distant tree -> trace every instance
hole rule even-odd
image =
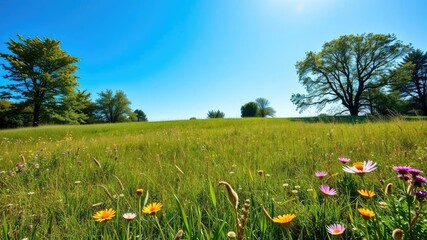
[[[0,56],[5,59],[9,65],[2,64],[2,66],[7,73],[4,77],[13,83],[11,83],[0,87],[6,91],[1,92],[0,97],[7,98],[12,98],[23,101],[21,106],[30,106],[32,110],[32,125],[35,127],[39,125],[40,117],[48,112],[53,110],[51,106],[61,104],[61,100],[75,91],[77,84],[76,78],[73,74],[76,72],[78,59],[70,55],[60,48],[60,41],[48,39],[32,38],[25,39],[19,35],[17,41],[11,39],[7,44],[12,54],[0,53]]]
[[[241,117],[256,117],[258,115],[259,107],[258,109],[258,104],[255,102],[249,102],[247,103],[241,107]]]
[[[146,114],[141,110],[137,109],[134,112],[135,115],[138,122],[141,121],[148,121]]]
[[[276,112],[272,107],[269,107],[269,103],[270,104],[268,100],[264,98],[258,98],[257,97],[256,102],[258,105],[258,109],[259,109],[258,113],[260,117],[266,117],[271,116],[269,117],[274,117]]]
[[[380,89],[388,83],[388,77],[390,70],[396,66],[396,61],[401,57],[409,50],[409,46],[405,45],[398,41],[394,35],[370,34],[364,34],[360,35],[345,35],[324,44],[322,49],[319,53],[311,52],[307,53],[305,59],[296,64],[297,71],[300,83],[305,87],[307,94],[293,94],[291,100],[301,112],[312,106],[316,106],[318,110],[322,110],[328,103],[341,103],[345,109],[342,113],[349,112],[351,116],[356,116],[363,110],[369,108],[367,92],[371,89]]]
[[[104,121],[112,123],[119,122],[127,121],[127,117],[131,116],[133,114],[129,106],[131,102],[128,100],[126,94],[122,91],[116,91],[114,94],[112,90],[107,89],[104,93],[102,90],[99,94],[98,92],[99,97],[96,101],[97,107],[100,114]]]
[[[427,54],[422,51],[418,49],[411,52],[404,57],[403,62],[400,66],[400,68],[410,67],[410,77],[406,78],[402,77],[396,78],[395,85],[395,89],[399,91],[402,99],[412,108],[420,110],[422,115],[427,116]]]
[[[212,110],[208,112],[207,117],[208,118],[224,118],[225,114],[219,110],[216,111]]]

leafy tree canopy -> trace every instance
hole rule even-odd
[[[146,114],[141,110],[140,109],[136,109],[134,112],[136,119],[138,122],[141,121],[148,121]]]
[[[312,106],[316,106],[319,111],[323,109],[327,104],[336,103],[341,103],[345,110],[341,113],[348,112],[353,116],[357,116],[361,111],[369,107],[369,97],[367,93],[369,89],[379,89],[387,85],[389,80],[388,76],[390,72],[397,64],[397,60],[403,56],[410,48],[407,44],[406,46],[393,35],[373,34],[364,34],[360,35],[345,35],[324,44],[321,51],[318,53],[310,51],[302,61],[297,62],[296,67],[300,82],[305,88],[307,94],[293,94],[291,100],[301,112]]]
[[[207,117],[208,118],[224,118],[225,114],[219,110],[216,111],[212,110],[208,112]]]
[[[247,117],[256,117],[258,113],[259,107],[258,109],[258,104],[255,102],[249,102],[247,103],[241,107],[241,116],[242,118]]]
[[[257,97],[256,102],[258,105],[258,110],[259,108],[258,115],[261,117],[266,117],[271,116],[269,117],[274,117],[276,112],[273,108],[269,106],[270,104],[268,100],[264,98],[258,98]]]
[[[19,35],[17,40],[12,39],[7,43],[10,54],[0,52],[0,56],[5,59],[8,64],[1,64],[7,74],[3,77],[11,83],[0,86],[3,90],[0,94],[1,98],[13,98],[22,101],[20,106],[32,108],[32,125],[37,127],[40,121],[40,117],[46,115],[47,112],[58,110],[58,105],[62,104],[64,99],[75,91],[77,84],[75,73],[77,69],[76,63],[78,59],[70,55],[60,48],[60,41],[47,38],[42,39],[38,38],[24,38]]]
[[[130,108],[130,102],[124,92],[120,90],[113,93],[113,91],[109,89],[105,91],[101,91],[98,95],[100,97],[96,100],[97,108],[98,106],[98,111],[105,121],[111,123],[127,121],[127,119],[133,115],[133,113]]]

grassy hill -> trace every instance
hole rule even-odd
[[[184,239],[226,239],[229,231],[237,231],[235,214],[226,189],[218,184],[219,180],[228,182],[239,196],[239,210],[246,198],[250,200],[248,220],[243,232],[247,239],[277,239],[291,236],[295,239],[325,239],[329,236],[324,226],[334,223],[344,223],[347,229],[343,235],[347,239],[390,237],[392,229],[403,228],[415,239],[427,229],[425,210],[414,211],[417,202],[399,202],[399,198],[412,199],[413,195],[396,190],[394,197],[384,194],[384,186],[392,182],[398,190],[406,182],[397,179],[392,167],[396,165],[407,165],[427,171],[427,122],[421,120],[407,121],[398,120],[383,122],[342,123],[306,122],[296,119],[213,119],[202,120],[91,125],[83,126],[50,126],[0,131],[0,194],[2,226],[1,239],[44,238],[65,239],[137,239],[173,239],[179,229],[184,229]],[[351,158],[351,163],[368,160],[374,161],[378,168],[362,177],[344,172],[338,157]],[[293,213],[297,216],[288,229],[272,222],[263,214],[261,206],[272,216]],[[95,211],[113,207],[117,214],[111,221],[95,222],[92,217]],[[144,215],[140,209],[150,202],[160,202],[164,207],[155,215]],[[376,219],[368,221],[362,219],[356,209],[361,206],[372,209],[376,212]],[[357,190],[362,188],[375,191],[376,199],[369,202],[360,197]],[[327,197],[319,190],[319,185],[329,185],[337,190],[337,196]],[[393,210],[402,212],[386,212],[377,205],[381,201],[388,202],[389,206],[402,205]],[[133,212],[139,216],[133,221],[123,220],[122,213]],[[323,179],[315,178],[314,172],[325,171],[329,174]],[[409,231],[409,222],[417,213],[419,218]],[[135,191],[140,188],[144,189],[143,196],[138,196]],[[393,219],[402,216],[400,220]]]

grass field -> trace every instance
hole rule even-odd
[[[418,186],[413,175],[410,181],[399,180],[392,166],[408,166],[427,171],[427,122],[423,120],[351,123],[311,123],[288,119],[216,119],[202,120],[72,126],[49,126],[0,131],[0,179],[1,239],[180,239],[175,236],[181,228],[184,233],[182,239],[227,239],[228,232],[234,231],[239,239],[332,239],[325,226],[342,223],[346,229],[340,237],[344,239],[392,239],[392,230],[402,229],[407,239],[424,239],[427,234],[427,220],[422,191],[417,196],[412,190],[425,190],[424,183]],[[376,170],[364,174],[344,173],[343,167],[368,160],[378,163]],[[112,219],[101,222],[93,220],[94,213],[110,208],[117,212]],[[273,222],[262,212],[263,207],[271,217],[287,214],[297,215],[290,224]],[[143,214],[142,207],[157,201],[164,206],[155,214]],[[233,196],[220,181],[228,182],[239,198],[237,211],[233,204]],[[362,207],[373,211],[375,216],[366,221],[357,209]],[[356,191],[362,189],[373,191],[376,195],[371,199],[365,199]],[[330,186],[336,190],[336,196],[321,193],[320,185]],[[124,220],[123,213],[137,213],[135,220]],[[318,178],[313,174],[320,171],[328,172],[324,179]],[[338,161],[339,157],[351,158],[351,162],[345,165]],[[388,183],[394,184],[391,191],[383,191]],[[141,197],[136,193],[136,189],[144,189]],[[251,204],[244,205],[246,198]]]

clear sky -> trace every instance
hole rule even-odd
[[[184,119],[192,117],[205,118],[209,110],[222,110],[226,117],[240,117],[240,106],[259,97],[268,98],[278,117],[292,117],[318,115],[314,108],[300,115],[290,100],[292,93],[303,93],[296,74],[295,63],[303,59],[307,51],[319,51],[324,43],[346,34],[379,33],[385,34],[394,33],[400,41],[427,52],[427,1],[421,0],[182,0],[0,0],[0,52],[8,52],[5,42],[19,34],[25,37],[47,37],[61,41],[61,47],[70,54],[79,58],[78,81],[81,89],[86,89],[92,93],[92,100],[96,99],[99,92],[108,89],[124,91],[132,103],[132,109],[143,109],[150,121]],[[0,77],[0,81],[3,85],[5,81]],[[6,72],[0,70],[2,76]]]

